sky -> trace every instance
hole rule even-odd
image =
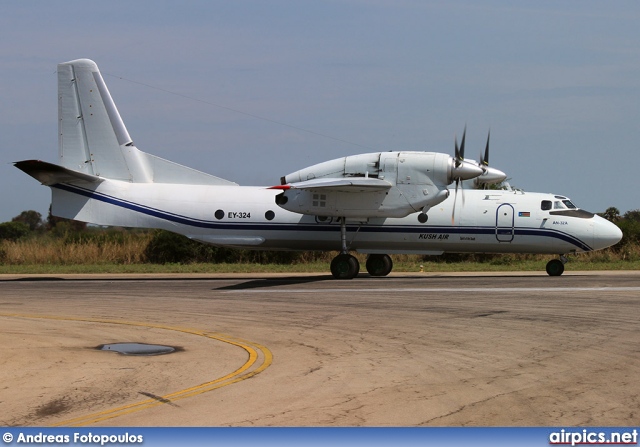
[[[526,191],[549,192],[569,196],[577,206],[598,213],[613,205],[623,212],[640,208],[638,168],[640,157],[640,3],[636,1],[455,1],[365,0],[109,1],[0,1],[0,189],[0,222],[8,221],[25,210],[36,210],[46,217],[51,191],[12,166],[15,161],[30,159],[57,162],[57,63],[87,57],[97,63],[130,134],[138,149],[246,185],[276,185],[282,176],[316,163],[348,155],[394,150],[454,152],[454,138],[467,126],[466,157],[477,159],[491,130],[491,165],[507,173],[511,185]]]

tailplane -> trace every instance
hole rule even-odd
[[[59,160],[62,167],[93,177],[99,177],[136,183],[170,183],[216,185],[235,185],[235,183],[171,162],[144,152],[136,148],[124,124],[106,85],[95,62],[87,59],[79,59],[58,65],[59,137]]]
[[[53,164],[37,160],[26,160],[14,163],[14,166],[36,179],[40,181],[43,185],[50,186],[62,183],[89,184],[100,184],[105,179],[92,175],[83,173]]]

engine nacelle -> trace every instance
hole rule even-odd
[[[320,163],[281,177],[281,184],[291,184],[319,178],[340,178],[367,177],[384,179],[393,184],[397,182],[401,184],[435,184],[443,186],[450,184],[453,180],[452,171],[454,167],[453,158],[445,154],[429,152],[377,152],[344,157]]]
[[[445,200],[449,194],[447,187],[456,177],[472,178],[483,173],[479,167],[465,163],[456,166],[454,159],[446,154],[429,152],[379,152],[344,157],[320,163],[292,173],[281,178],[283,192],[277,196],[276,203],[283,208],[296,213],[337,217],[402,217],[423,210],[427,210]],[[330,179],[343,180],[334,185]]]

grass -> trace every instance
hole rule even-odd
[[[92,273],[115,274],[130,273],[134,274],[153,273],[164,274],[183,273],[329,273],[329,262],[336,253],[302,253],[291,263],[274,263],[264,264],[250,261],[230,263],[177,263],[155,264],[146,261],[145,250],[152,237],[149,233],[131,233],[124,231],[114,232],[107,236],[100,234],[70,238],[41,235],[13,241],[0,241],[0,274],[71,274]],[[438,257],[424,257],[416,255],[393,255],[394,272],[421,272],[421,265],[424,272],[456,272],[545,271],[545,264],[556,256],[512,254],[491,256],[481,255]],[[569,257],[568,271],[595,270],[640,270],[640,246],[628,244],[621,248],[603,250]],[[358,255],[363,272],[366,255]],[[239,256],[240,260],[252,259],[247,256]]]

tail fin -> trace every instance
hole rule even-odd
[[[168,161],[141,151],[136,148],[123,122],[106,85],[95,62],[87,59],[79,59],[58,65],[59,135],[59,154],[60,164],[64,167],[87,175],[139,183],[173,183],[219,185],[235,185],[235,183]]]

